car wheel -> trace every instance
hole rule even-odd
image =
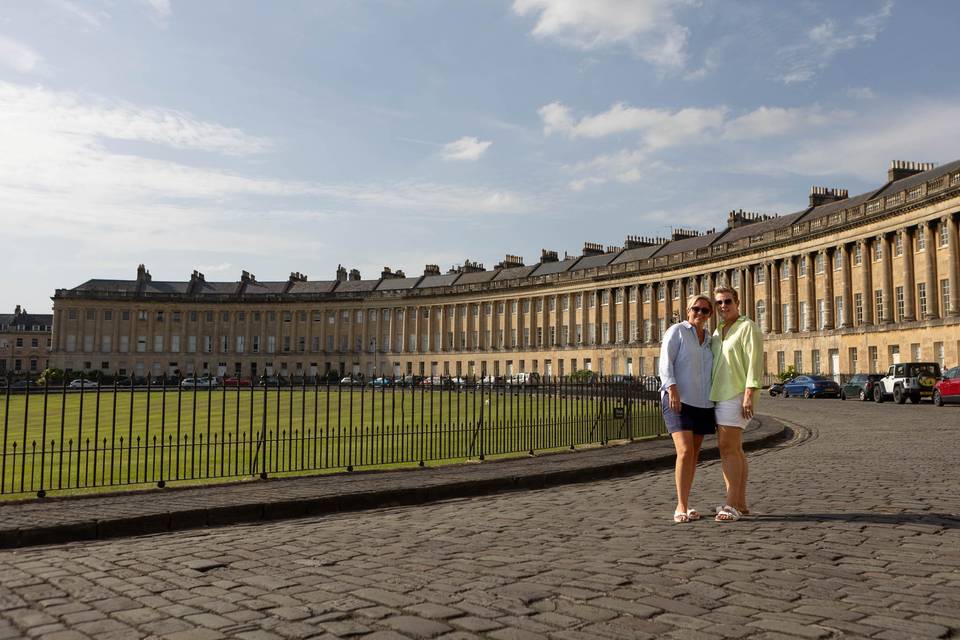
[[[882,387],[881,385],[875,385],[873,391],[873,398],[876,403],[881,403],[884,401]]]
[[[906,395],[899,386],[894,388],[893,395],[893,399],[896,404],[904,404],[906,400]]]
[[[841,390],[840,395],[841,396],[839,396],[842,401],[845,401],[847,398],[845,391]]]
[[[803,393],[803,397],[806,399],[810,399],[811,395],[810,390],[808,389],[804,389]]]
[[[935,388],[933,395],[933,402],[935,406],[942,407],[944,404],[939,390]]]
[[[769,392],[770,397],[776,397],[777,394],[776,393],[773,389],[774,388],[770,388],[768,394]]]
[[[789,398],[790,396],[789,392],[785,389],[783,391],[783,397],[785,398]]]
[[[865,401],[868,399],[865,390],[861,389],[859,392],[858,396],[860,401]]]

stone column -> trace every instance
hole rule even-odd
[[[554,298],[555,310],[553,320],[555,340],[550,346],[554,348],[561,346],[561,330],[563,323],[563,311],[562,300],[566,294],[557,294]]]
[[[816,252],[808,252],[805,257],[807,261],[807,291],[806,295],[808,312],[804,328],[805,331],[813,331],[817,330],[817,320],[818,312],[816,304]]]
[[[749,318],[756,320],[756,291],[754,279],[757,268],[763,268],[763,266],[750,264],[741,270],[741,285],[740,289],[741,301],[741,312]]]
[[[915,290],[916,292],[916,284],[914,258],[914,226],[908,226],[902,230],[903,235],[902,238],[904,270],[904,321],[914,321],[917,319]]]
[[[616,310],[616,296],[617,288],[610,288],[608,291],[608,307],[607,311],[608,333],[606,344],[611,345],[616,342],[616,321],[617,317]]]
[[[620,314],[623,330],[622,343],[627,344],[631,342],[630,329],[630,324],[631,312],[629,300],[630,294],[630,287],[625,286],[621,288],[622,294],[621,312]]]
[[[872,266],[871,243],[866,239],[858,240],[861,251],[861,286],[863,302],[863,325],[870,325],[874,324],[874,306],[872,280]]]
[[[834,312],[833,308],[834,304],[833,260],[833,248],[828,248],[821,251],[824,258],[824,274],[825,278],[824,295],[824,312],[825,316],[824,329],[831,330],[835,327]]]
[[[920,233],[924,234],[925,244],[925,271],[927,295],[927,311],[924,319],[935,319],[940,317],[940,302],[937,263],[937,249],[936,234],[934,230],[935,221],[928,221],[921,224]]]
[[[594,317],[595,333],[594,345],[599,345],[603,344],[602,333],[602,320],[603,318],[601,300],[602,302],[602,293],[600,289],[594,291],[595,299]]]
[[[795,333],[800,330],[799,315],[798,273],[798,260],[803,258],[795,255],[786,259],[789,261],[789,302],[790,308],[789,325],[788,332]]]
[[[842,264],[841,271],[843,310],[840,320],[840,327],[844,328],[852,326],[853,308],[852,280],[852,256],[851,245],[848,243],[844,243],[837,248],[841,255]]]
[[[577,317],[575,303],[576,293],[570,293],[566,294],[568,299],[568,309],[567,314],[568,318],[567,322],[568,326],[567,335],[567,346],[574,346],[575,342],[575,329]]]
[[[948,276],[950,291],[950,308],[944,310],[944,314],[953,317],[960,316],[960,292],[958,288],[960,284],[960,241],[960,230],[958,230],[958,220],[951,215],[941,218],[941,224],[948,224]],[[939,295],[939,289],[936,294]]]
[[[538,314],[536,308],[537,303],[540,298],[534,297],[529,298],[529,304],[530,304],[528,317],[526,319],[530,334],[530,349],[532,350],[537,349],[536,340],[536,331],[539,325],[538,320]]]
[[[665,287],[665,303],[664,318],[666,326],[669,327],[673,319],[673,290],[674,280],[667,280],[661,285]]]
[[[638,345],[644,342],[643,329],[644,316],[643,295],[643,285],[636,285],[636,293],[635,312],[637,327],[637,333],[635,341]]]
[[[782,318],[780,280],[780,269],[779,260],[775,260],[770,263],[769,277],[767,285],[772,291],[771,300],[772,308],[770,317],[772,322],[772,333],[783,333]]]
[[[884,324],[890,324],[895,322],[893,301],[894,297],[892,257],[892,234],[885,233],[877,238],[881,241],[882,249],[882,277]]]
[[[588,296],[593,294],[592,292],[586,291],[581,291],[579,294],[581,298],[580,319],[581,329],[582,345],[589,345],[589,340],[588,327],[590,318],[588,304]]]
[[[658,343],[660,339],[659,332],[659,312],[658,289],[663,287],[663,282],[655,282],[648,285],[651,289],[650,306],[650,320],[651,326],[650,343]]]
[[[773,305],[773,299],[771,282],[770,278],[771,270],[771,263],[768,262],[757,265],[757,268],[762,269],[764,274],[764,295],[765,317],[761,327],[762,331],[768,334],[773,332],[773,324],[771,312]]]

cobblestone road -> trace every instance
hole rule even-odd
[[[845,402],[764,399],[763,411],[796,425],[796,439],[751,456],[751,503],[756,516],[737,523],[672,525],[672,473],[659,470],[629,478],[420,506],[102,542],[0,552],[0,637],[79,638],[306,638],[310,637],[555,639],[660,637],[873,637],[877,638],[960,637],[960,515],[956,444],[960,434],[960,408]],[[723,497],[718,463],[702,465],[694,490],[694,504],[705,511]]]

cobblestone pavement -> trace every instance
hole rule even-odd
[[[873,637],[877,638],[960,637],[960,497],[957,492],[956,441],[960,434],[960,408],[766,398],[762,410],[795,425],[794,439],[750,456],[752,517],[736,523],[699,522],[674,526],[672,472],[654,471],[627,478],[415,506],[117,540],[0,552],[0,638],[274,638],[492,638],[500,640],[608,638]],[[721,501],[723,487],[717,462],[702,464],[694,489],[694,504],[705,510]]]

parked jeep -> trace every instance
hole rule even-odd
[[[878,403],[891,398],[898,404],[903,404],[907,399],[916,404],[923,398],[932,398],[934,386],[941,375],[940,365],[936,363],[902,363],[890,366],[886,375],[873,385],[873,400]]]

